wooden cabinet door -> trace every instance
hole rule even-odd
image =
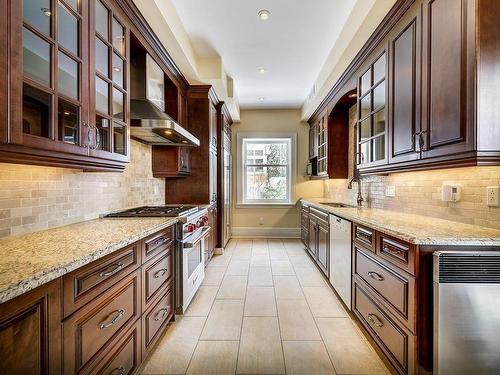
[[[308,246],[307,248],[309,252],[314,259],[317,259],[317,249],[318,229],[318,224],[311,216],[309,219],[309,231],[308,242]]]
[[[223,153],[223,166],[222,170],[224,175],[222,180],[223,186],[223,208],[224,212],[222,213],[223,217],[223,227],[220,233],[223,233],[223,237],[222,246],[224,247],[231,236],[231,174],[232,160],[230,150],[224,146]]]
[[[329,274],[329,229],[323,225],[319,225],[317,231],[317,263],[320,268],[325,274],[328,278]]]
[[[427,158],[455,154],[474,149],[473,129],[474,123],[474,80],[475,76],[474,67],[475,58],[474,51],[475,20],[474,9],[475,0],[423,0],[423,42],[422,117],[422,126],[424,133],[423,157]]]
[[[90,94],[89,101],[90,125],[95,132],[95,138],[90,148],[90,155],[99,158],[124,161],[128,161],[130,153],[130,138],[129,134],[130,110],[128,69],[130,56],[129,40],[129,30],[124,22],[125,16],[110,0],[90,0],[89,62],[90,70]]]
[[[316,124],[312,126],[311,126],[309,130],[309,159],[311,159],[317,156],[317,133],[318,125]]]
[[[218,139],[217,134],[217,110],[215,106],[212,102],[210,102],[209,109],[209,138],[210,146],[215,149],[217,148]]]
[[[0,361],[3,374],[58,374],[62,373],[61,364],[61,331],[60,280],[58,279],[52,282],[5,303],[0,305]]]
[[[209,153],[209,187],[210,203],[216,203],[217,201],[217,152],[212,149],[211,149]]]
[[[420,58],[420,38],[421,32],[420,7],[417,1],[405,14],[391,32],[389,51],[390,56],[389,63],[389,150],[389,163],[395,163],[420,159],[420,151],[419,142],[420,136],[420,73],[421,69]]]

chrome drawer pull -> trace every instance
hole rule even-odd
[[[112,326],[122,319],[124,315],[125,311],[122,309],[120,309],[110,322],[106,323],[102,323],[100,326],[100,329],[106,329]]]
[[[125,375],[125,369],[124,367],[120,367],[116,369],[118,375]]]
[[[158,246],[162,244],[167,241],[167,239],[163,237],[161,238],[156,240],[154,243],[155,246]]]
[[[154,274],[154,278],[159,278],[165,275],[168,271],[168,269],[161,269],[159,270]]]
[[[163,308],[161,309],[160,309],[154,318],[155,321],[159,321],[164,319],[168,314],[170,310],[170,308]]]
[[[383,250],[388,253],[396,256],[400,256],[404,255],[404,252],[401,250],[396,249],[392,249],[384,245]]]
[[[119,272],[123,269],[124,264],[122,263],[118,263],[111,271],[105,272],[100,272],[99,276],[102,277],[106,277],[111,276]]]
[[[373,279],[377,281],[384,281],[384,277],[381,275],[375,272],[371,271],[367,273],[369,274],[368,275]]]
[[[383,322],[381,321],[379,317],[378,317],[374,314],[368,314],[367,318],[371,323],[380,328],[384,326]]]

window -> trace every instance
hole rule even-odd
[[[266,137],[254,135],[246,135],[238,134],[239,156],[240,173],[238,173],[238,200],[240,204],[290,204],[292,201],[292,181],[294,173],[295,142],[295,135]]]

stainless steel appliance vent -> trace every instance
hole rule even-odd
[[[479,252],[477,253],[451,253],[441,252],[439,266],[439,283],[500,283],[500,254]]]

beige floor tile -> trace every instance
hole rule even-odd
[[[217,299],[243,299],[245,298],[247,282],[247,276],[230,276],[226,275],[223,280],[217,294]]]
[[[252,254],[250,267],[270,267],[270,260],[269,255],[265,254]]]
[[[253,240],[249,239],[238,239],[237,242],[236,248],[249,248],[251,249],[253,245]]]
[[[187,372],[188,375],[234,375],[236,370],[236,365],[239,345],[239,341],[200,341],[197,346]]]
[[[330,287],[326,286],[327,287],[303,287],[303,291],[312,313],[314,317],[347,317],[347,314],[342,305]]]
[[[181,317],[179,321],[173,324],[167,329],[166,333],[161,339],[154,351],[145,365],[142,374],[184,374],[188,367],[190,360],[195,349],[201,332],[205,323],[206,318],[202,317]]]
[[[260,247],[256,248],[254,247],[252,250],[252,256],[269,256],[269,249],[267,248]]]
[[[273,260],[289,260],[287,252],[283,249],[285,248],[271,248],[269,251],[270,259]]]
[[[255,239],[257,240],[253,240],[253,243],[252,248],[255,249],[268,249],[268,244],[267,239]]]
[[[304,299],[303,293],[297,278],[296,276],[273,276],[276,299]]]
[[[248,282],[248,286],[273,286],[273,279],[271,269],[270,267],[250,267],[249,274]]]
[[[217,294],[219,288],[215,286],[201,286],[193,299],[184,315],[187,316],[208,316],[214,300]]]
[[[229,263],[231,258],[231,254],[229,253],[221,255],[215,255],[211,260],[208,266],[209,267],[227,266]]]
[[[312,287],[325,286],[327,285],[319,270],[316,268],[312,268],[306,267],[308,268],[295,267],[295,272],[300,283],[302,287]]]
[[[276,317],[245,317],[243,321],[241,339],[238,359],[237,374],[284,374],[285,372],[278,320]]]
[[[252,252],[252,249],[250,248],[238,248],[233,251],[231,260],[250,260]]]
[[[294,269],[293,269],[292,265],[289,260],[272,260],[271,262],[272,274],[278,276],[295,275]]]
[[[268,239],[268,245],[269,249],[274,248],[280,248],[284,249],[283,241],[280,239]]]
[[[283,341],[283,346],[286,370],[287,375],[308,375],[312,374],[317,375],[334,375],[335,373],[327,351],[322,341]]]
[[[200,338],[200,340],[238,340],[240,336],[241,325],[244,305],[244,300],[215,300]]]
[[[276,304],[275,302],[274,287],[248,287],[246,297],[245,303],[244,316],[257,316],[261,317],[270,316],[277,316]]]
[[[282,338],[284,340],[321,340],[321,338],[317,328],[313,317],[305,300],[277,300],[278,315]]]
[[[216,266],[212,266],[214,267],[207,267],[205,271],[205,276],[202,285],[207,286],[219,286],[222,281],[224,275],[226,270],[226,267]]]
[[[340,374],[385,374],[386,370],[380,359],[366,341],[361,338],[352,321],[348,318],[317,318],[316,320],[322,337],[331,359],[336,372]]]
[[[248,275],[249,270],[250,262],[249,260],[236,260],[232,258],[228,266],[226,273],[226,275],[233,275],[231,276],[240,275],[244,276]]]
[[[308,255],[304,253],[296,253],[292,254],[288,255],[290,261],[294,267],[295,268],[315,268],[316,266]]]

